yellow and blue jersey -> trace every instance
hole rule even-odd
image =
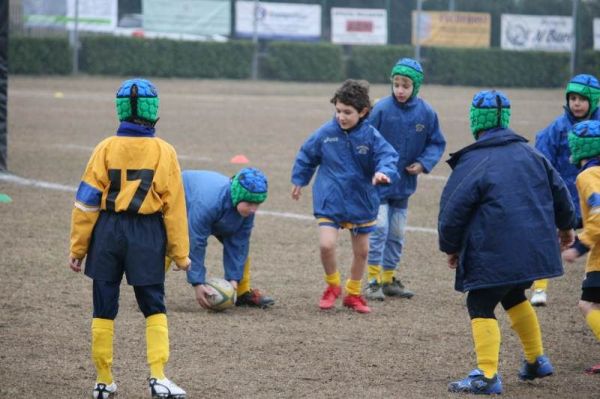
[[[578,236],[579,240],[590,249],[586,265],[586,273],[596,272],[600,272],[600,245],[596,245],[600,240],[600,162],[596,161],[592,161],[586,165],[583,171],[577,176],[576,183],[577,189],[579,193],[581,211],[583,222],[583,230]],[[600,275],[597,275],[595,286],[600,286]]]
[[[127,122],[122,122],[115,136],[109,137],[97,145],[87,165],[77,192],[72,218],[70,253],[72,257],[82,258],[87,254],[93,230],[100,211],[146,215],[162,213],[167,236],[167,255],[177,263],[183,263],[189,252],[189,243],[185,199],[180,168],[175,150],[170,144],[154,135],[154,128],[142,126]]]

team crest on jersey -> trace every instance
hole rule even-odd
[[[356,147],[357,153],[363,155],[368,154],[369,150],[369,147],[365,145],[360,145]]]
[[[425,129],[425,125],[419,123],[415,125],[415,129],[417,133],[421,132]]]
[[[338,137],[327,137],[323,142],[323,143],[336,142],[338,141]]]

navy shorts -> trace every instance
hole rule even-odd
[[[166,235],[162,214],[158,213],[147,215],[108,212],[104,211],[100,214],[93,231],[85,267],[85,274],[95,280],[114,282],[120,282],[124,273],[129,285],[140,286],[160,284],[164,283],[165,277]]]
[[[506,311],[528,299],[525,295],[525,290],[531,287],[532,282],[527,282],[518,284],[478,289],[469,291],[467,298],[467,307],[471,319],[478,318],[495,318],[495,309],[499,302]]]

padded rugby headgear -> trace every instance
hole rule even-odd
[[[485,90],[477,93],[473,99],[470,110],[470,126],[473,137],[477,140],[479,132],[498,127],[505,128],[509,126],[511,112],[510,107],[510,101],[502,92],[494,90]]]
[[[140,122],[154,125],[158,119],[158,111],[159,103],[158,92],[155,86],[149,80],[138,78],[123,81],[116,94],[116,109],[119,121]]]
[[[391,76],[392,80],[394,76],[399,75],[407,77],[412,80],[413,84],[413,91],[411,97],[416,97],[418,93],[424,78],[423,70],[419,62],[413,59],[409,58],[402,58],[396,63],[392,69]]]

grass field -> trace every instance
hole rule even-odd
[[[458,396],[447,392],[447,382],[463,376],[476,365],[464,295],[453,291],[453,272],[446,267],[445,256],[437,250],[436,229],[439,197],[450,168],[442,161],[429,176],[423,176],[409,206],[409,231],[401,268],[402,280],[417,293],[412,300],[391,300],[372,304],[373,313],[361,316],[341,307],[331,312],[319,312],[316,302],[324,287],[318,250],[317,229],[312,217],[310,189],[299,202],[291,201],[289,176],[294,157],[303,140],[334,113],[329,99],[338,85],[234,81],[156,80],[161,100],[158,134],[176,147],[183,169],[212,169],[231,175],[240,168],[229,160],[241,153],[270,176],[270,195],[257,218],[252,240],[253,285],[273,295],[278,303],[270,310],[233,309],[223,313],[208,313],[198,306],[182,272],[167,274],[167,298],[172,356],[166,374],[186,390],[189,398],[439,398]],[[91,280],[67,269],[70,215],[75,191],[92,148],[117,127],[113,99],[121,78],[37,78],[9,77],[9,171],[22,179],[0,178],[0,193],[9,194],[13,202],[0,205],[0,266],[2,271],[0,297],[0,397],[39,397],[64,398],[89,397],[96,374],[90,358]],[[581,262],[567,267],[564,276],[549,283],[549,306],[538,310],[546,351],[556,367],[555,376],[531,383],[520,382],[516,375],[522,359],[520,345],[503,310],[496,309],[502,332],[500,363],[506,398],[598,398],[600,376],[585,376],[582,369],[600,361],[600,347],[576,308],[584,268]],[[147,398],[144,323],[131,288],[123,284],[120,311],[116,322],[114,374],[122,398]],[[468,107],[476,88],[424,86],[420,94],[436,108],[448,143],[446,156],[472,141],[468,128]],[[511,127],[532,141],[536,132],[562,112],[563,90],[505,90],[514,105]],[[207,260],[209,275],[222,276],[220,245],[211,238]],[[338,253],[343,278],[348,275],[351,248],[345,232]],[[370,90],[374,99],[389,94],[388,86],[376,85]]]

